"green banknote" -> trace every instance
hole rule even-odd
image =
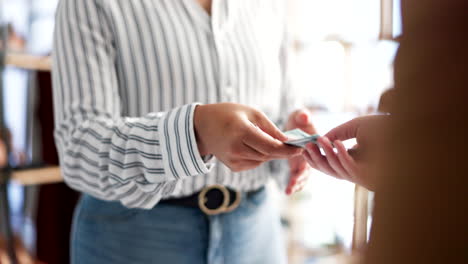
[[[283,133],[290,138],[292,139],[285,142],[284,143],[286,144],[298,147],[305,148],[305,147],[308,143],[312,143],[317,144],[317,140],[320,136],[317,134],[311,135],[307,133],[300,129],[289,130]]]

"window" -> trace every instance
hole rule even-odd
[[[393,39],[401,33],[401,26],[399,10],[399,1],[385,0],[378,1],[372,0],[289,0],[289,32],[292,37],[295,61],[295,71],[292,77],[294,85],[303,96],[303,103],[315,111],[313,119],[319,134],[324,134],[330,129],[356,116],[375,112],[381,93],[393,86],[393,61],[399,44]],[[316,171],[304,191],[293,196],[289,202],[291,218],[292,232],[290,240],[292,246],[301,248],[303,252],[309,252],[302,258],[292,259],[290,263],[311,263],[319,256],[350,249],[352,239],[354,203],[354,184],[337,180]],[[348,147],[354,146],[355,142],[347,142]]]

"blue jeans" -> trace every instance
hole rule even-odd
[[[286,248],[282,239],[279,215],[277,206],[268,199],[268,191],[264,189],[247,198],[244,196],[240,205],[234,212],[213,216],[207,216],[198,209],[171,205],[161,204],[150,210],[132,209],[126,208],[117,202],[106,202],[84,195],[76,210],[72,238],[72,264],[121,264],[155,263],[172,264],[281,264],[286,263]]]

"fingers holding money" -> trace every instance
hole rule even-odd
[[[282,141],[288,139],[264,114],[252,108],[243,105],[228,103],[221,104],[203,105],[198,106],[195,110],[194,117],[194,124],[198,148],[201,155],[211,154],[217,157],[223,163],[234,171],[240,171],[254,168],[263,162],[274,159],[283,159],[302,154],[302,150],[297,148],[285,145]]]
[[[247,132],[243,137],[243,142],[232,147],[231,157],[227,165],[232,171],[236,172],[244,170],[252,169],[258,166],[262,163],[274,159],[285,159],[295,155],[296,156],[301,155],[302,150],[297,148],[285,145],[280,141],[270,136],[257,127],[254,127]]]
[[[260,153],[267,156],[271,159],[280,159],[289,158],[301,154],[302,150],[295,147],[290,146],[286,145],[282,142],[274,138],[259,128],[255,126],[251,126],[248,130],[244,137],[243,142],[248,146]]]
[[[349,154],[342,142],[338,140],[333,141],[333,145],[336,147],[337,151],[335,152],[331,143],[327,137],[321,137],[317,140],[322,147],[325,155],[322,154],[317,146],[313,144],[308,144],[306,148],[307,152],[303,155],[311,167],[336,178],[352,181],[355,181],[355,177],[358,169],[356,162]]]
[[[259,128],[267,135],[282,142],[288,140],[288,137],[269,119],[268,118],[264,113],[260,112],[259,111],[257,115],[255,115],[255,119],[251,121],[254,124]]]

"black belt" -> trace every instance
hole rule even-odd
[[[242,193],[225,187],[221,185],[213,185],[205,187],[202,191],[198,192],[186,197],[162,200],[158,203],[163,204],[167,204],[186,207],[200,208],[204,212],[209,215],[213,215],[221,213],[225,213],[230,212],[237,208],[241,200],[243,195],[248,197],[257,193],[263,189],[263,188],[253,191]]]

